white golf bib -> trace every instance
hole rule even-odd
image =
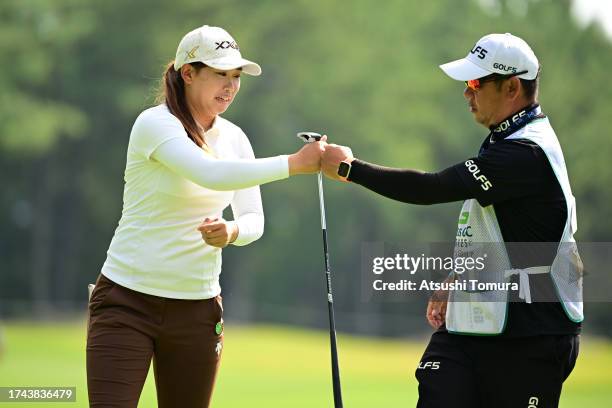
[[[486,268],[481,271],[471,270],[461,274],[455,274],[456,279],[495,283],[500,287],[509,282],[512,275],[519,275],[519,297],[530,304],[529,275],[539,273],[550,273],[560,302],[568,318],[575,322],[583,321],[582,282],[582,265],[573,236],[577,228],[575,202],[571,189],[561,148],[553,129],[546,118],[540,118],[532,121],[506,138],[506,140],[520,139],[529,140],[537,144],[544,152],[562,189],[567,206],[567,218],[562,236],[552,265],[530,267],[525,269],[512,269],[508,255],[493,206],[482,207],[476,199],[465,200],[460,213],[454,258],[483,257],[486,261]],[[458,290],[450,291],[446,315],[446,327],[449,332],[477,335],[494,335],[502,333],[506,327],[508,303],[508,290]]]

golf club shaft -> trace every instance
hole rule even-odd
[[[320,203],[321,222],[323,237],[324,258],[327,290],[328,310],[329,318],[332,373],[333,386],[334,408],[343,408],[340,379],[337,348],[335,322],[331,281],[331,276],[329,258],[324,201],[322,177],[322,173],[319,171],[318,178],[319,195]]]

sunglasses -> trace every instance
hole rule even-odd
[[[472,91],[476,91],[481,88],[483,83],[494,81],[503,80],[508,79],[515,76],[524,74],[529,72],[525,70],[508,75],[493,74],[477,79],[470,80],[464,81],[467,88],[471,89]]]

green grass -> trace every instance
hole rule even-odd
[[[274,326],[233,327],[229,324],[226,330],[224,357],[213,402],[213,407],[270,407],[315,408],[332,406],[328,337],[327,333]],[[77,386],[77,403],[67,404],[50,403],[49,406],[87,407],[85,371],[85,323],[11,323],[4,326],[6,351],[0,360],[0,386]],[[339,339],[343,394],[346,407],[353,408],[377,406],[386,407],[415,407],[417,396],[414,371],[426,343],[356,337],[340,334]],[[579,360],[573,374],[565,384],[561,404],[561,408],[584,407],[607,407],[612,405],[612,343],[591,338],[583,338]],[[150,375],[143,392],[140,407],[156,407],[154,385]],[[25,407],[34,404],[0,403],[0,406]]]

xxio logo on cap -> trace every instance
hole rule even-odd
[[[232,41],[222,41],[220,42],[216,42],[214,43],[218,46],[214,50],[231,48],[238,50],[239,50],[239,48],[236,42]]]
[[[477,45],[477,46],[473,48],[470,52],[472,54],[479,54],[477,55],[479,59],[483,59],[485,58],[488,51],[480,46]]]
[[[195,46],[197,47],[194,47],[190,50],[186,52],[189,59],[190,58],[195,58],[195,53],[199,46]]]

